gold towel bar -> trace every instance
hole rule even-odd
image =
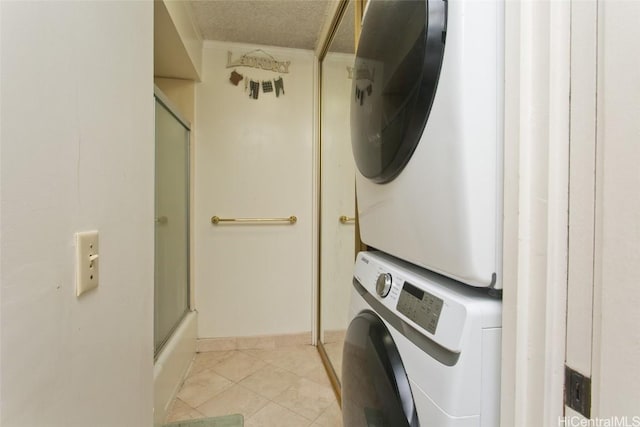
[[[355,222],[355,217],[349,217],[345,215],[343,215],[339,217],[340,222],[344,224],[348,223]]]
[[[210,221],[214,224],[218,224],[223,222],[234,223],[265,223],[284,222],[288,223],[292,225],[297,222],[297,217],[293,215],[287,218],[221,218],[217,216],[213,216]]]

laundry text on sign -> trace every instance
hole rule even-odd
[[[226,68],[244,66],[263,69],[281,73],[288,73],[289,69],[290,61],[279,61],[272,58],[266,58],[254,56],[243,55],[233,61],[232,54],[229,50],[227,56],[227,63]]]

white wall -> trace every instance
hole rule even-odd
[[[202,40],[191,13],[191,7],[188,2],[171,0],[154,1],[154,75],[163,77],[192,80],[200,80],[202,57]]]
[[[1,32],[1,187],[1,297],[1,362],[2,412],[0,422],[3,426],[152,426],[153,342],[153,171],[154,151],[153,128],[153,3],[145,2],[2,2]],[[74,232],[96,228],[100,234],[100,287],[76,299],[74,277]]]
[[[313,237],[312,217],[313,191],[312,173],[313,161],[313,52],[261,46],[206,42],[203,54],[202,82],[196,88],[196,145],[197,155],[195,167],[195,296],[200,338],[246,336],[310,332],[312,323]],[[265,94],[261,92],[258,100],[252,100],[244,90],[244,80],[236,87],[228,80],[232,69],[226,68],[227,50],[232,51],[234,59],[259,47],[280,60],[290,60],[289,74],[282,74],[286,93],[277,98],[274,93]],[[299,221],[294,225],[212,225],[210,219],[214,214],[223,217],[287,217],[295,214]],[[253,79],[276,79],[279,74],[265,70],[243,67],[236,70]]]
[[[202,63],[202,55],[203,41],[194,19],[193,20],[191,5],[187,2],[176,0],[163,0],[162,3],[166,8],[169,14],[186,52],[192,64],[194,70],[196,74],[194,78],[198,79],[201,73]]]
[[[2,92],[3,79],[1,78],[2,74],[2,46],[3,32],[1,31],[3,19],[3,9],[0,3],[0,234],[2,229],[2,208],[1,210],[2,202],[2,155],[2,124],[3,120],[2,109],[2,102],[1,102],[3,91]],[[2,306],[3,308],[2,289],[2,246],[0,243],[0,321],[2,320]],[[0,402],[2,402],[2,338],[2,324],[0,323]],[[2,419],[2,404],[0,404],[0,423]]]

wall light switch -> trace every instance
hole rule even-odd
[[[76,294],[79,296],[88,291],[98,286],[99,280],[99,250],[98,231],[76,232]]]

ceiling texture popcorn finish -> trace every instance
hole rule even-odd
[[[331,0],[197,0],[191,2],[193,16],[204,40],[212,40],[285,47],[313,50],[316,46],[317,40],[328,13]]]
[[[355,54],[355,24],[354,19],[355,13],[353,0],[347,6],[339,26],[331,43],[330,52],[334,52],[350,54]]]

